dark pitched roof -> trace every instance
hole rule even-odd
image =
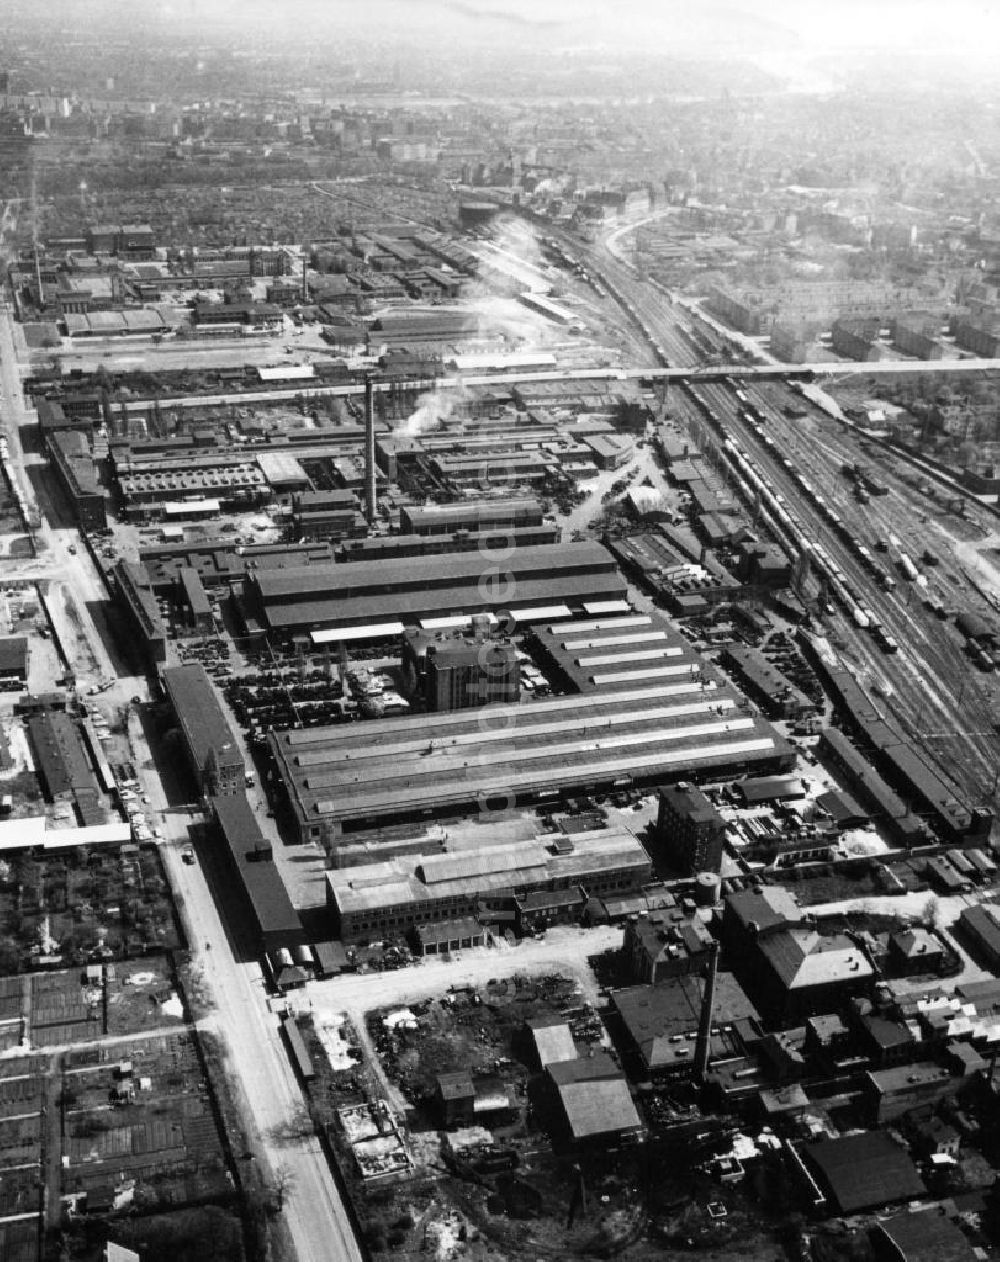
[[[882,1222],[877,1228],[895,1247],[902,1262],[972,1262],[976,1255],[970,1243],[956,1224],[942,1213],[934,1209],[922,1212],[904,1212]]]
[[[860,1134],[814,1142],[805,1146],[804,1155],[818,1173],[821,1181],[842,1213],[852,1213],[915,1198],[925,1194],[926,1189],[909,1155],[884,1132],[873,1131]]]
[[[592,1082],[623,1077],[622,1072],[617,1064],[607,1052],[597,1050],[593,1055],[569,1060],[554,1062],[547,1066],[547,1071],[556,1087],[571,1083]]]

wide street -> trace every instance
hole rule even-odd
[[[217,1032],[226,1048],[230,1078],[242,1102],[249,1128],[258,1134],[258,1150],[254,1155],[272,1174],[288,1181],[283,1210],[299,1262],[355,1262],[361,1254],[321,1145],[315,1135],[289,1133],[302,1119],[303,1096],[280,1038],[277,1018],[269,1009],[258,965],[237,962],[201,866],[187,866],[180,856],[188,841],[189,815],[163,812],[168,804],[135,710],[130,710],[129,731],[143,793],[149,797],[149,814],[160,818],[165,836],[161,851],[210,1012],[199,1024]],[[76,527],[59,525],[60,518],[44,491],[44,482],[27,476],[32,466],[45,467],[44,457],[24,453],[19,428],[32,422],[21,392],[10,310],[0,310],[0,403],[3,429],[16,475],[30,506],[36,504],[40,514],[38,558],[3,565],[3,573],[19,579],[44,578],[72,603],[75,627],[96,667],[78,681],[83,686],[99,675],[117,680],[113,688],[99,697],[102,708],[128,702],[133,695],[148,701],[149,688],[146,676],[123,674],[114,646],[100,634],[93,612],[108,612],[108,594]]]

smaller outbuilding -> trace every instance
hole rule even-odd
[[[624,1075],[609,1054],[600,1052],[593,1056],[551,1064],[547,1071],[554,1087],[566,1133],[574,1143],[581,1144],[634,1142],[642,1137],[643,1128]]]
[[[768,776],[764,777],[750,777],[735,783],[733,787],[745,807],[768,802],[799,799],[805,797],[805,789],[801,777],[791,776]]]
[[[28,639],[22,636],[0,637],[0,691],[18,690],[26,685],[28,677]]]
[[[488,940],[488,930],[475,919],[469,917],[416,926],[413,932],[417,954],[422,956],[446,954],[450,952],[484,946]]]
[[[578,1059],[578,1052],[568,1023],[557,1018],[543,1018],[528,1020],[527,1027],[538,1063],[544,1069],[553,1064]]]

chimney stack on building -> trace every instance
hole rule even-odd
[[[710,946],[695,1054],[695,1077],[697,1081],[704,1082],[709,1067],[714,1007],[714,996],[718,964],[719,948],[718,942],[713,940]]]
[[[374,391],[372,379],[369,375],[365,380],[365,515],[370,526],[376,521],[377,513],[375,442]]]

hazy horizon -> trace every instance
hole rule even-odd
[[[834,5],[816,0],[730,0],[693,6],[689,0],[397,0],[209,0],[49,0],[43,11],[27,0],[0,0],[0,14],[7,14],[7,44],[17,44],[17,23],[92,31],[109,27],[120,37],[143,39],[167,29],[182,38],[230,38],[236,43],[265,36],[284,43],[344,40],[361,33],[401,42],[412,34],[440,42],[444,52],[448,42],[555,52],[581,48],[669,56],[737,57],[767,61],[788,58],[823,58],[838,52],[881,51],[903,55],[964,56],[980,61],[990,58],[1000,39],[1000,3],[959,0],[945,6],[933,0],[838,0]]]

